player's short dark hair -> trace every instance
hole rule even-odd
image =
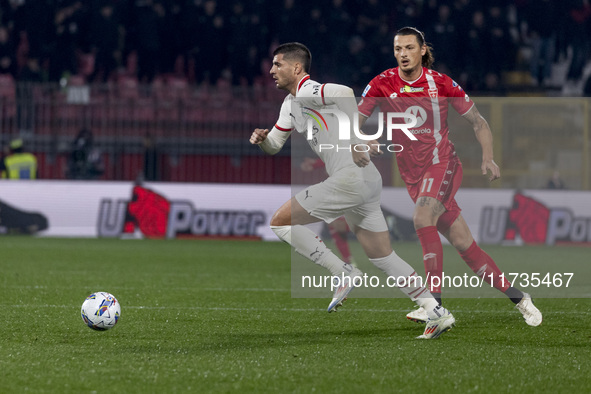
[[[304,72],[308,73],[310,68],[312,55],[309,49],[303,44],[296,42],[292,42],[290,43],[286,43],[281,45],[274,50],[273,55],[283,54],[284,59],[292,61],[295,60],[301,63],[303,68]]]
[[[431,68],[434,62],[434,57],[432,53],[433,49],[430,44],[425,41],[424,33],[414,27],[403,27],[397,31],[396,35],[401,36],[412,35],[416,37],[418,42],[420,46],[426,45],[427,49],[425,54],[422,58],[422,64],[424,67]]]

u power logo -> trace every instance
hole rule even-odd
[[[209,237],[240,237],[259,238],[258,229],[266,223],[266,214],[262,211],[203,210],[195,208],[191,201],[179,200],[169,200],[164,196],[154,191],[141,186],[133,186],[131,201],[103,199],[100,206],[98,222],[98,237],[117,237],[135,234],[138,230],[143,237],[152,238]]]

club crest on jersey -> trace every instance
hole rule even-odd
[[[436,88],[429,88],[428,91],[430,97],[434,99],[438,97],[438,89]]]
[[[422,92],[424,91],[424,87],[416,88],[418,87],[413,87],[406,85],[400,89],[400,93],[411,93]]]

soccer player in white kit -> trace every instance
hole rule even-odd
[[[282,105],[278,121],[272,129],[255,129],[250,138],[250,143],[258,145],[267,154],[274,154],[280,151],[294,129],[299,133],[306,133],[310,147],[325,163],[329,177],[323,182],[309,187],[296,194],[276,211],[271,220],[271,227],[280,239],[294,247],[296,252],[330,271],[331,275],[340,282],[328,307],[328,312],[336,311],[363,274],[360,270],[340,260],[322,241],[319,236],[303,225],[323,221],[329,223],[343,215],[372,263],[390,276],[396,278],[405,277],[407,286],[399,287],[407,296],[428,311],[429,317],[424,333],[417,338],[434,339],[455,325],[455,317],[438,303],[422,284],[414,269],[392,251],[387,225],[380,207],[382,181],[381,176],[373,164],[360,168],[354,163],[352,155],[366,154],[350,148],[359,142],[350,131],[350,140],[340,141],[338,129],[334,127],[337,117],[327,114],[328,110],[338,110],[348,115],[353,127],[352,116],[358,110],[353,90],[343,85],[318,83],[310,79],[308,72],[312,55],[307,47],[299,43],[288,43],[280,46],[273,52],[273,64],[270,72],[278,88],[289,92]],[[310,118],[317,120],[312,133],[307,132]]]

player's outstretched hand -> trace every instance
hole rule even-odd
[[[500,169],[496,163],[495,164],[494,160],[490,159],[491,160],[483,160],[483,162],[481,167],[482,173],[483,175],[487,175],[489,170],[490,172],[489,181],[493,181],[499,178],[500,178]]]
[[[367,152],[361,151],[356,151],[352,145],[352,157],[355,164],[359,167],[363,167],[367,166],[370,162],[370,157]]]
[[[251,136],[249,140],[251,144],[256,144],[256,145],[260,144],[266,139],[268,134],[270,133],[269,129],[257,129],[259,128],[255,129]]]

